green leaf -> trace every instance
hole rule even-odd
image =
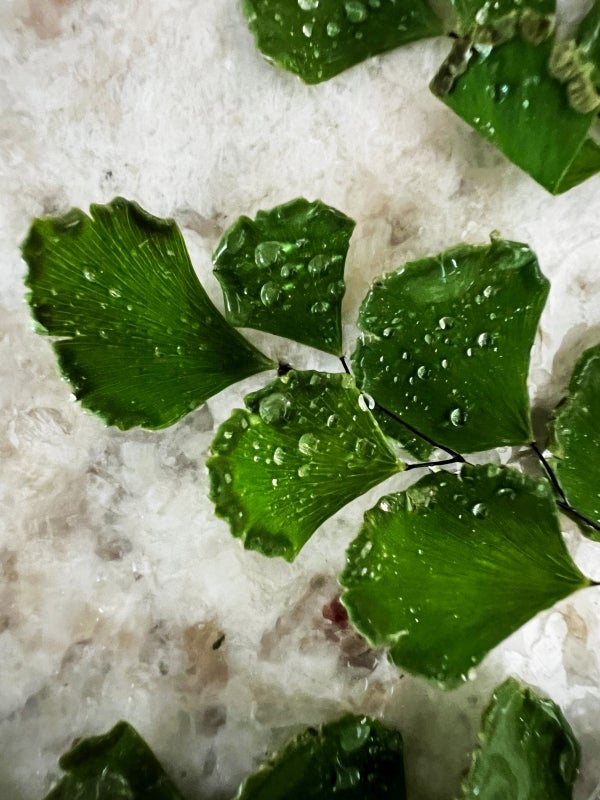
[[[47,796],[45,800],[182,800],[182,796],[172,783],[148,746],[135,729],[125,722],[119,722],[107,734],[82,740],[60,758],[60,766],[68,773]]]
[[[215,274],[222,286],[227,318],[232,325],[254,328],[289,338],[339,356],[342,352],[341,304],[345,292],[344,269],[349,242],[355,223],[343,214],[319,201],[311,202],[300,198],[267,211],[259,211],[254,222],[245,216],[238,219],[223,237],[214,255]]]
[[[266,764],[244,782],[235,800],[289,800],[293,798],[308,800],[378,800],[382,798],[402,800],[406,798],[404,776],[402,739],[399,732],[390,730],[377,721],[366,717],[347,715],[339,720],[317,728],[309,728],[290,741]]]
[[[413,41],[442,34],[445,26],[426,0],[244,0],[243,7],[258,48],[268,60],[298,75],[308,84],[321,82],[368,58]]]
[[[217,514],[228,521],[233,535],[242,539],[246,547],[270,556],[281,556],[291,561],[321,524],[344,505],[405,467],[396,458],[349,375],[309,372],[291,372],[244,399],[249,411],[236,410],[219,429],[212,446],[213,455],[207,462],[211,484],[211,497],[215,503]]]
[[[600,0],[595,0],[592,6],[581,22],[577,31],[576,40],[580,58],[580,62],[591,64],[592,69],[591,74],[596,87],[600,87]]]
[[[519,27],[529,33],[537,26],[546,29],[553,24],[553,18],[556,8],[556,0],[496,0],[492,3],[485,0],[450,0],[456,15],[454,31],[462,37],[468,37],[480,43],[494,44],[515,33]]]
[[[557,705],[549,699],[543,699],[532,690],[520,685],[513,679],[508,679],[495,690],[490,704],[484,713],[479,738],[481,747],[474,752],[469,773],[463,785],[463,800],[497,800],[504,797],[513,800],[571,800],[579,762],[579,746],[568,723]]]
[[[600,148],[587,137],[600,104],[589,75],[581,66],[573,72],[571,50],[565,55],[552,35],[538,43],[533,31],[534,41],[529,41],[520,33],[500,45],[472,46],[471,41],[459,40],[431,85],[432,91],[462,118],[549,191],[558,195],[600,171]]]
[[[600,525],[600,496],[598,476],[593,473],[600,457],[600,344],[585,351],[577,363],[569,385],[567,396],[555,411],[552,429],[552,440],[548,447],[553,454],[552,465],[560,485],[570,506]],[[589,537],[600,541],[600,533],[585,525],[582,529]]]
[[[551,486],[546,480],[535,480],[509,468],[464,465],[460,476],[442,472],[427,476],[406,491],[383,498],[376,507],[367,512],[360,534],[347,551],[347,565],[340,579],[345,591],[341,598],[356,629],[375,646],[388,646],[391,660],[400,667],[450,687],[466,677],[469,671],[487,652],[541,610],[590,583],[572,563],[561,537]]]
[[[502,445],[529,443],[532,438],[526,382],[531,347],[549,284],[540,271],[534,254],[523,244],[494,239],[489,246],[458,246],[437,256],[406,264],[401,270],[389,273],[374,283],[360,309],[359,324],[364,333],[352,357],[357,384],[385,408],[398,415],[433,440],[458,451],[472,452]]]
[[[106,422],[124,429],[136,426],[159,428],[170,425],[212,396],[236,381],[275,366],[232,328],[215,309],[195,275],[183,239],[174,221],[151,216],[137,205],[118,197],[106,206],[91,205],[91,218],[75,208],[60,217],[36,219],[21,249],[29,268],[26,283],[30,290],[28,300],[41,332],[60,338],[53,344],[61,369],[82,405],[101,416]]]

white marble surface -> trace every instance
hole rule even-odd
[[[225,392],[175,426],[160,433],[107,429],[70,400],[69,387],[59,379],[48,341],[34,335],[24,298],[19,246],[32,217],[125,195],[156,214],[176,216],[182,227],[196,268],[212,298],[222,303],[209,259],[222,231],[234,218],[302,195],[327,201],[358,221],[347,264],[348,293],[344,305],[348,351],[353,347],[355,313],[371,279],[380,272],[462,241],[483,242],[492,229],[533,246],[553,287],[533,353],[532,386],[540,408],[549,408],[560,398],[576,355],[600,338],[599,178],[554,199],[469,130],[432,96],[426,87],[449,46],[446,40],[424,42],[370,61],[321,86],[309,87],[264,62],[255,49],[236,0],[4,0],[0,5],[0,667],[0,797],[15,800],[40,799],[58,773],[56,759],[74,737],[100,732],[124,716],[139,728],[189,799],[230,797],[241,777],[292,731],[349,710],[379,715],[403,730],[412,800],[449,800],[455,794],[480,711],[492,687],[510,673],[532,683],[561,703],[583,746],[583,772],[576,797],[587,797],[600,776],[600,596],[597,589],[581,593],[532,621],[486,659],[472,682],[447,694],[397,672],[323,619],[320,608],[337,593],[335,578],[362,514],[392,482],[346,508],[324,526],[292,566],[245,552],[213,514],[203,465],[215,428],[261,376]],[[272,353],[300,366],[338,366],[298,346],[252,336]],[[590,576],[600,579],[600,546],[581,541],[565,521],[578,561]],[[217,651],[211,645],[224,632],[225,640]]]

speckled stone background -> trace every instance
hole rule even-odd
[[[336,577],[365,509],[402,480],[394,479],[346,508],[325,524],[292,565],[244,551],[211,511],[204,463],[216,426],[264,379],[261,375],[223,393],[176,425],[160,433],[108,429],[72,402],[68,385],[59,379],[49,343],[34,334],[23,296],[23,268],[18,247],[33,217],[124,195],[158,215],[175,216],[183,230],[196,269],[212,298],[222,302],[211,272],[210,254],[230,221],[301,195],[332,204],[358,221],[347,263],[346,348],[352,351],[357,307],[373,277],[412,258],[429,255],[456,243],[485,241],[492,229],[533,246],[553,286],[533,352],[531,384],[538,409],[549,409],[560,398],[577,354],[600,339],[599,177],[558,198],[551,197],[466,127],[428,92],[428,84],[450,45],[446,39],[424,42],[367,62],[321,86],[309,87],[268,65],[255,50],[236,0],[2,0],[0,15],[0,797],[12,800],[40,799],[58,775],[57,758],[74,737],[101,732],[123,717],[137,725],[188,799],[232,797],[239,780],[293,731],[350,710],[377,715],[404,731],[411,800],[450,800],[456,793],[482,710],[493,686],[512,673],[559,701],[583,745],[583,768],[577,798],[587,798],[600,777],[600,595],[596,588],[580,593],[535,619],[488,656],[469,683],[448,694],[396,671],[355,637],[324,618],[321,608],[337,594]],[[267,351],[300,367],[339,369],[339,363],[282,340],[250,334]],[[581,540],[570,522],[563,520],[568,542],[585,572],[600,580],[600,547]],[[570,1],[562,16],[575,17],[584,7]]]

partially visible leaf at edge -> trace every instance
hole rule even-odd
[[[99,736],[87,738],[74,745],[72,749],[62,756],[59,763],[66,774],[44,800],[133,800],[183,800],[182,796],[170,780],[149,747],[132,726],[125,722],[119,722],[107,733]]]
[[[319,201],[311,202],[300,198],[266,211],[259,211],[254,222],[245,216],[238,219],[227,231],[218,246],[213,258],[215,275],[222,286],[227,319],[232,325],[255,328],[292,339],[339,356],[342,352],[341,302],[345,292],[344,267],[350,239],[355,223],[342,213]]]
[[[242,539],[246,547],[270,556],[281,556],[291,561],[321,524],[347,503],[405,467],[396,458],[349,375],[293,371],[245,398],[248,411],[235,410],[230,418],[220,426],[212,446],[213,455],[207,461],[211,485],[211,494],[217,514],[228,521],[233,535]]]
[[[538,25],[543,24],[542,18],[549,18],[549,23],[556,11],[556,0],[496,0],[492,3],[485,0],[450,0],[456,15],[456,19],[453,31],[462,37],[472,37],[480,42],[484,35],[487,41],[496,41],[509,31],[515,32],[519,26],[531,24],[536,20]]]
[[[462,681],[486,653],[538,612],[590,583],[573,564],[562,540],[552,488],[546,480],[536,480],[509,468],[464,465],[459,476],[443,472],[429,475],[405,491],[382,498],[376,507],[366,513],[363,528],[347,551],[347,565],[339,580],[345,589],[341,599],[355,628],[374,646],[388,646],[390,658],[399,667],[434,680],[448,688]]]
[[[171,424],[232,383],[275,366],[224,320],[207,296],[195,274],[182,237],[174,221],[153,217],[136,204],[118,197],[107,205],[91,205],[91,218],[76,208],[62,216],[35,219],[21,249],[28,266],[28,300],[40,331],[57,338],[53,345],[62,371],[82,405],[122,429],[133,427],[160,428]]]
[[[554,45],[553,35],[538,44],[527,41],[519,33],[482,55],[463,41],[459,41],[431,85],[432,91],[459,116],[502,151],[507,157],[553,194],[564,192],[600,171],[600,148],[587,137],[597,112],[593,108],[587,112],[576,110],[566,85],[550,74],[548,65]]]
[[[339,0],[243,0],[243,7],[258,48],[268,60],[296,74],[309,84],[321,82],[370,57],[420,39],[441,35],[445,25],[426,0],[347,0],[343,3]]]
[[[403,268],[387,274],[373,284],[359,311],[359,327],[364,332],[351,359],[357,384],[377,401],[438,443],[464,453],[505,445],[530,443],[532,437],[526,381],[531,347],[550,284],[541,273],[534,253],[525,245],[494,238],[489,246],[460,245],[436,256],[406,264]]]
[[[509,678],[495,690],[491,701],[482,718],[479,749],[473,752],[471,767],[463,785],[462,800],[497,800],[503,798],[514,800],[571,800],[579,762],[579,746],[568,723],[557,705],[550,700],[541,697],[531,689]]]
[[[597,87],[600,87],[600,0],[595,0],[592,6],[579,25],[576,36],[576,42],[581,54],[593,67],[593,79]]]
[[[576,364],[569,386],[567,396],[555,411],[552,426],[552,437],[549,448],[553,455],[551,462],[559,483],[572,507],[600,525],[600,470],[597,466],[600,462],[600,344],[585,351]],[[582,526],[582,531],[592,539],[600,540],[600,533],[587,526]]]
[[[347,715],[338,720],[315,728],[309,728],[290,741],[264,765],[244,782],[236,796],[236,800],[332,800],[378,800],[383,797],[392,800],[406,800],[405,789],[402,738],[400,733],[384,727],[380,722],[366,717]]]

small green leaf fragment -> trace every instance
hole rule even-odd
[[[370,57],[416,40],[441,35],[444,31],[443,22],[426,0],[244,0],[243,7],[258,48],[268,60],[298,75],[308,84],[321,82]]]
[[[61,369],[82,405],[122,429],[133,427],[160,428],[171,424],[213,395],[235,382],[274,366],[223,319],[209,299],[194,273],[182,235],[173,220],[155,218],[133,203],[118,197],[106,206],[91,205],[91,218],[75,208],[60,217],[35,219],[21,250],[29,268],[26,280],[29,304],[40,331],[58,338],[54,345]]]
[[[600,171],[598,148],[588,136],[597,113],[600,102],[587,68],[582,63],[575,72],[565,71],[560,51],[564,43],[556,44],[553,34],[539,42],[527,40],[521,32],[497,46],[478,46],[467,40],[459,40],[431,85],[432,91],[464,120],[551,193],[560,194]]]
[[[600,87],[600,0],[595,1],[581,22],[577,31],[576,38],[576,42],[582,61],[589,63],[592,67],[591,74],[596,87]]]
[[[309,728],[290,741],[240,787],[236,800],[289,800],[296,797],[305,800],[379,800],[384,797],[393,800],[406,800],[402,739],[399,732],[386,728],[379,722],[367,717],[347,715],[338,720],[316,728]]]
[[[571,800],[579,762],[579,746],[569,725],[558,706],[550,700],[541,697],[532,690],[509,678],[495,690],[490,704],[484,713],[479,737],[480,747],[473,753],[471,767],[463,785],[462,800],[496,800],[503,797],[512,800]]]
[[[406,264],[402,269],[387,274],[373,284],[359,311],[359,325],[363,333],[351,360],[358,385],[383,406],[438,443],[464,453],[505,445],[530,443],[532,437],[526,381],[532,343],[548,291],[548,282],[540,272],[536,257],[526,245],[497,239],[484,246],[460,245],[437,256]]]
[[[259,211],[254,222],[247,217],[240,217],[225,234],[214,255],[215,275],[222,286],[227,319],[235,326],[254,328],[289,338],[339,356],[342,352],[341,304],[345,292],[344,267],[350,239],[355,223],[342,213],[319,201],[311,202],[300,198],[266,211]]]
[[[60,758],[60,766],[68,773],[47,796],[46,800],[114,800],[182,800],[182,796],[170,780],[146,743],[132,726],[125,722],[119,722],[106,734],[82,740]]]
[[[247,548],[258,550],[267,556],[281,556],[291,561],[321,524],[343,506],[383,480],[404,468],[394,455],[352,379],[348,375],[293,371],[245,398],[248,411],[236,410],[219,429],[212,445],[212,455],[207,462],[211,484],[211,494],[217,514],[228,521],[233,535],[241,538]]]
[[[464,465],[460,475],[438,473],[427,476],[406,491],[382,498],[376,507],[367,512],[361,532],[347,551],[347,564],[340,580],[345,590],[341,598],[356,629],[374,646],[388,646],[391,660],[400,667],[450,687],[467,678],[469,670],[479,663],[488,651],[540,611],[590,583],[572,562],[562,540],[551,486],[546,480],[535,480],[507,467]]]
[[[600,525],[600,506],[599,475],[593,473],[600,458],[600,344],[585,351],[576,364],[568,389],[567,396],[555,411],[552,427],[552,440],[548,447],[553,454],[552,465],[559,483],[572,507]],[[590,538],[600,540],[600,533],[585,525],[582,529]]]

